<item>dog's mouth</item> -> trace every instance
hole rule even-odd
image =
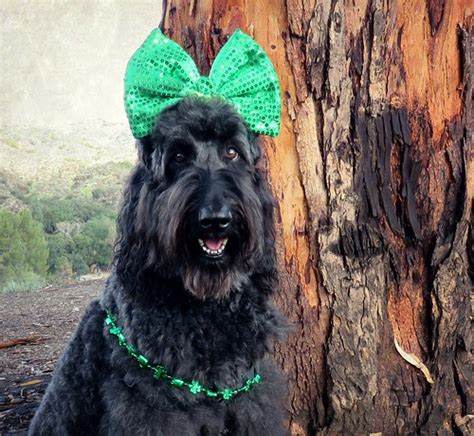
[[[226,245],[228,241],[228,238],[223,238],[221,239],[198,239],[199,244],[204,252],[208,257],[217,258],[222,256],[224,252]]]

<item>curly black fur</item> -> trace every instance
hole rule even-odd
[[[222,101],[187,98],[160,114],[153,135],[139,141],[139,161],[129,180],[118,222],[118,234],[113,271],[100,300],[91,303],[57,368],[52,381],[30,428],[30,434],[193,435],[285,435],[283,420],[283,382],[271,363],[264,358],[272,340],[283,335],[285,323],[268,299],[277,283],[273,235],[273,201],[256,166],[260,153],[259,144],[234,109]],[[262,383],[226,402],[190,393],[153,378],[148,370],[141,369],[104,329],[105,308],[114,313],[128,340],[152,362],[161,364],[173,375],[189,380],[194,379],[209,387],[238,387],[257,371],[262,375]],[[231,218],[230,224],[214,227],[204,226],[200,215],[203,208],[225,208]],[[198,243],[198,238],[228,239],[226,249],[220,257],[208,257]],[[226,155],[230,147],[238,151],[239,159],[231,159]]]

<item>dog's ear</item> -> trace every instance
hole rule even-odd
[[[261,156],[261,148],[260,144],[259,137],[253,133],[249,131],[248,132],[248,140],[250,147],[250,151],[253,165],[256,165],[259,160],[260,160]]]
[[[154,179],[160,180],[164,175],[164,169],[162,159],[162,152],[157,144],[156,138],[151,135],[137,140],[138,155],[139,159],[148,171],[153,172]]]
[[[137,142],[138,155],[139,159],[144,165],[147,169],[151,169],[152,155],[155,147],[151,136],[145,136],[145,137],[138,139]]]

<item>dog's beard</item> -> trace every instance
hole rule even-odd
[[[185,247],[181,261],[183,266],[181,274],[185,288],[196,297],[204,300],[208,298],[225,299],[231,292],[239,289],[246,282],[263,251],[263,233],[260,214],[246,210],[247,215],[241,215],[238,220],[237,231],[229,235],[227,245],[221,259],[210,259],[203,253],[203,249],[197,244],[197,238],[185,223],[181,235],[189,235],[180,245]]]
[[[248,273],[238,271],[234,269],[218,272],[202,268],[197,265],[185,268],[182,275],[185,288],[193,295],[202,300],[209,298],[221,300],[226,299],[232,290],[238,290],[247,281]]]

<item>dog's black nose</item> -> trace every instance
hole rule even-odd
[[[232,214],[230,210],[227,206],[222,206],[219,210],[215,210],[208,207],[204,207],[200,209],[198,218],[201,228],[207,230],[218,229],[223,230],[227,228],[230,224],[232,220]]]

